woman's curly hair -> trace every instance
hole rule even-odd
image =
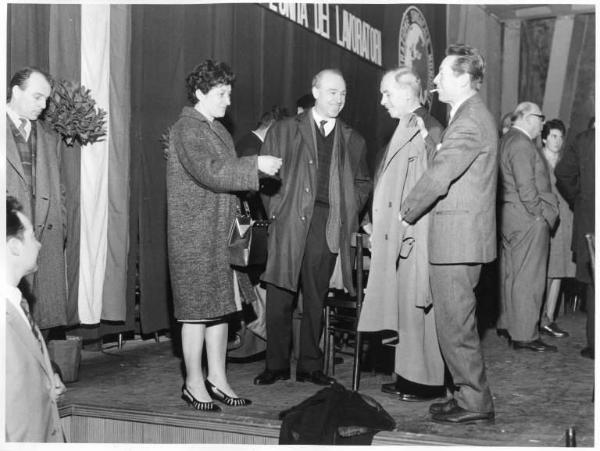
[[[186,78],[187,94],[189,100],[194,104],[198,101],[195,92],[199,89],[204,94],[208,93],[213,87],[220,85],[232,85],[235,79],[235,76],[228,65],[222,62],[218,62],[208,59],[197,65],[192,72],[188,74]]]

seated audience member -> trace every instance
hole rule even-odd
[[[586,303],[587,323],[586,327],[587,337],[587,345],[581,352],[581,356],[594,359],[594,331],[595,327],[594,318],[595,307],[594,302],[594,278],[590,256],[587,246],[585,235],[589,233],[595,233],[595,131],[593,127],[578,135],[573,145],[568,148],[563,157],[557,164],[554,171],[557,181],[558,190],[573,207],[574,212],[572,241],[571,248],[574,254],[576,265],[576,279],[586,285]]]
[[[14,197],[8,196],[6,200],[6,244],[4,253],[6,265],[6,277],[4,289],[6,308],[6,372],[5,376],[6,402],[5,406],[6,418],[6,442],[64,442],[65,438],[56,402],[66,390],[59,376],[53,370],[45,343],[38,327],[31,316],[28,305],[17,287],[22,278],[37,271],[37,259],[41,244],[35,237],[31,221],[22,213],[23,207]]]
[[[271,110],[264,113],[261,117],[256,129],[252,130],[247,133],[236,143],[235,147],[238,157],[245,157],[258,155],[266,134],[273,123],[287,116],[286,109],[275,105]],[[245,191],[241,197],[248,202],[252,218],[256,220],[262,220],[266,219],[266,213],[259,194],[254,191]],[[269,183],[274,179],[264,178],[260,180],[260,191],[269,190]]]
[[[572,260],[572,254],[570,247],[572,231],[573,215],[567,202],[556,187],[556,178],[554,174],[554,168],[563,155],[563,143],[566,129],[562,121],[558,119],[553,119],[546,122],[542,128],[541,137],[543,146],[542,153],[548,169],[552,191],[557,196],[559,212],[559,220],[557,225],[551,232],[545,304],[540,319],[540,333],[556,338],[568,337],[568,333],[560,328],[554,321],[554,314],[563,278],[569,278],[575,276],[575,266]]]
[[[264,265],[250,265],[245,270],[239,269],[240,274],[245,273],[249,277],[255,295],[250,305],[244,305],[241,324],[241,328],[234,333],[235,340],[227,356],[230,361],[244,362],[259,358],[264,352],[266,348],[266,328],[265,324],[266,296],[266,291],[260,284],[260,275],[264,270]],[[263,113],[255,129],[248,132],[236,143],[235,148],[238,157],[245,157],[258,155],[266,134],[273,123],[287,116],[287,110],[279,106],[274,106],[271,110]],[[261,178],[259,191],[245,191],[239,193],[240,198],[247,201],[252,219],[257,220],[266,220],[267,216],[259,192],[268,192],[273,189],[275,180],[270,178]]]

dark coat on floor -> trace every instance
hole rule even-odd
[[[237,158],[231,136],[218,120],[210,122],[194,108],[184,107],[180,117],[171,130],[167,170],[168,247],[169,264],[174,300],[174,316],[180,320],[200,320],[218,317],[237,311],[234,300],[233,277],[227,246],[229,230],[235,216],[238,199],[231,191],[258,190],[257,156]],[[240,280],[248,281],[244,276]]]
[[[345,437],[343,444],[353,444],[370,445],[372,438],[379,430],[393,430],[395,426],[395,421],[375,400],[359,393],[347,390],[341,385],[337,383],[323,389],[299,404],[279,414],[283,421],[280,430],[279,444],[341,444]]]

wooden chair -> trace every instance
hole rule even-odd
[[[360,355],[362,346],[361,333],[357,331],[358,320],[360,315],[364,293],[365,274],[363,260],[365,248],[371,248],[367,234],[355,233],[351,239],[351,246],[356,249],[356,256],[354,264],[354,285],[357,295],[353,298],[347,293],[337,292],[326,299],[324,309],[325,324],[324,331],[324,373],[329,374],[331,368],[331,374],[335,374],[335,352],[334,337],[336,333],[344,333],[354,336],[352,390],[357,391],[359,386],[360,378]]]

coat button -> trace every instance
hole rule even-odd
[[[305,216],[301,216],[301,218],[299,218],[303,221],[305,221],[306,217],[305,219]]]
[[[51,230],[53,229],[53,225],[52,224],[48,224],[47,229],[47,230]]]
[[[388,207],[391,208],[392,206],[392,202],[391,201],[388,203]]]
[[[310,191],[308,187],[306,187],[305,190],[306,193],[310,193],[308,192]]]
[[[385,234],[385,240],[388,240],[388,236],[389,235]]]
[[[313,165],[311,164],[313,164],[313,160],[311,158],[309,161],[309,164]]]

